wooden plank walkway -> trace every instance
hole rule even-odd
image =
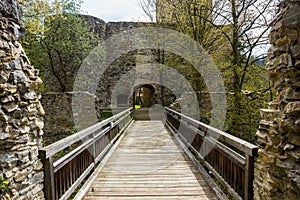
[[[140,199],[144,200],[151,199],[184,199],[188,200],[197,199],[218,199],[215,194],[205,181],[201,175],[176,143],[174,138],[168,132],[161,121],[135,121],[129,129],[116,150],[103,168],[101,172],[92,184],[92,186],[84,198],[85,200],[106,199],[111,199],[115,200],[122,199]]]

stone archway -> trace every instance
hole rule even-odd
[[[148,107],[148,108],[155,104],[155,87],[149,84],[145,84],[138,87],[135,91],[133,97],[134,95],[134,103],[135,105],[139,105],[142,107]]]

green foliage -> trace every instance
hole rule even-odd
[[[134,108],[137,109],[141,108],[141,105],[134,105]]]
[[[241,138],[253,143],[255,142],[255,134],[257,130],[261,119],[260,114],[260,109],[266,107],[268,102],[273,101],[272,97],[273,91],[272,91],[266,67],[256,64],[252,64],[248,69],[244,84],[241,92],[230,93],[229,92],[227,96],[228,106],[227,114],[228,113],[226,124],[226,130],[230,133]]]
[[[34,66],[42,71],[42,77],[45,71],[54,75],[59,83],[61,91],[72,91],[72,84],[74,80],[75,73],[81,64],[83,59],[87,56],[91,49],[98,45],[100,41],[99,37],[91,32],[88,23],[79,14],[81,1],[77,0],[56,0],[52,1],[46,0],[38,0],[30,1],[20,0],[21,4],[24,8],[24,21],[26,32],[21,42],[31,62]]]
[[[183,3],[175,1],[168,1],[166,11],[171,13],[169,21],[176,23],[177,29],[190,36],[209,52],[222,73],[227,91],[227,100],[228,106],[226,124],[226,131],[232,134],[251,142],[255,141],[254,134],[257,130],[260,118],[259,109],[265,107],[267,103],[272,99],[272,92],[265,67],[256,64],[256,59],[253,55],[254,49],[266,41],[263,29],[268,30],[267,16],[268,12],[274,5],[271,0],[268,0],[263,3],[251,3],[247,1],[235,1],[228,2],[228,6],[224,6],[223,1],[216,0],[212,9],[210,10],[208,5],[199,1],[188,0]],[[203,89],[203,81],[197,78],[197,74],[190,73],[190,79],[188,79],[193,87],[197,91]],[[201,119],[209,120],[210,113],[201,113]],[[191,72],[189,67],[184,66],[184,72]],[[244,7],[238,6],[242,2]],[[257,31],[257,27],[260,27],[261,31]],[[262,11],[266,12],[256,12],[256,10]],[[181,61],[176,63],[180,65]]]
[[[0,176],[0,195],[4,195],[9,192],[9,181],[4,180],[3,177]]]
[[[109,118],[113,116],[113,113],[110,111],[102,111],[100,117],[100,121],[102,121]]]
[[[72,84],[75,78],[74,75],[76,71],[80,66],[83,60],[89,53],[94,47],[98,45],[99,39],[96,35],[91,32],[87,22],[77,15],[71,14],[65,14],[61,15],[48,17],[46,21],[46,25],[50,29],[45,33],[45,37],[42,43],[42,48],[47,52],[48,65],[45,67],[52,72],[52,73],[57,79],[60,84],[62,91],[72,91],[73,87]]]

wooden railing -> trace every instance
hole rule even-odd
[[[44,165],[45,178],[44,189],[45,195],[47,200],[68,199],[76,189],[91,173],[100,162],[126,128],[132,122],[132,107],[110,118],[68,137],[42,149],[39,153]],[[54,155],[77,143],[80,142],[76,147],[64,156],[55,161],[53,160]]]
[[[167,127],[180,139],[187,149],[193,153],[197,157],[198,157],[202,165],[210,171],[214,176],[232,196],[236,199],[241,199],[248,200],[253,199],[253,188],[254,166],[254,157],[257,153],[259,147],[219,130],[181,114],[168,108],[166,108]]]

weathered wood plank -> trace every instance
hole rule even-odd
[[[217,199],[216,195],[203,179],[195,167],[187,158],[183,152],[176,144],[172,137],[164,127],[162,121],[137,121],[131,127],[115,151],[93,183],[89,191],[83,199],[105,199],[195,199]]]
[[[130,196],[109,196],[102,196],[102,199],[113,200],[151,200],[171,200],[169,199],[176,200],[207,200],[216,199],[212,196],[208,196],[208,197],[203,195],[191,196],[193,195],[187,196],[174,196],[176,195],[170,196],[161,196],[163,195],[157,196],[132,196],[132,195]],[[96,200],[100,198],[96,196],[95,196],[88,196],[84,199],[89,200]]]

